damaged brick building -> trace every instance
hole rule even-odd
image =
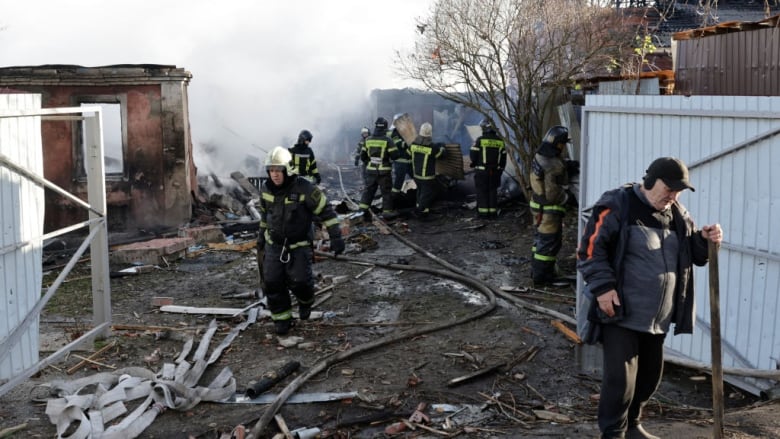
[[[24,92],[41,94],[42,108],[69,107],[100,107],[103,118],[103,131],[109,228],[115,231],[160,230],[174,228],[189,222],[192,206],[192,191],[197,185],[189,120],[187,87],[192,77],[191,73],[181,68],[164,65],[116,65],[97,67],[86,67],[70,65],[44,65],[38,66],[0,68],[0,93]],[[45,178],[64,189],[86,199],[86,174],[83,157],[82,124],[78,117],[44,116],[41,125]],[[49,231],[87,219],[84,211],[75,207],[72,202],[47,190],[46,199],[45,230]]]

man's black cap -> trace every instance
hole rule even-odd
[[[662,157],[653,161],[646,172],[645,179],[661,179],[672,191],[681,191],[685,189],[695,190],[689,179],[689,172],[686,166],[680,159],[672,157]]]

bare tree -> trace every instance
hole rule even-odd
[[[396,59],[401,75],[423,84],[424,88],[449,100],[473,109],[491,119],[505,137],[512,162],[520,171],[520,183],[527,195],[527,177],[533,153],[547,127],[545,118],[560,100],[566,88],[574,84],[575,79],[603,71],[618,53],[621,41],[625,36],[614,9],[596,6],[587,1],[567,0],[440,0],[432,7],[430,16],[419,21],[418,28],[420,34],[413,53],[406,54],[398,53]]]

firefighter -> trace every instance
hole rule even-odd
[[[411,156],[409,150],[409,146],[401,136],[396,127],[393,127],[390,136],[396,146],[399,154],[397,159],[393,161],[393,181],[392,192],[396,195],[400,194],[404,182],[408,176],[413,178],[412,166],[411,161]]]
[[[261,187],[259,233],[257,246],[260,277],[277,334],[284,335],[290,330],[292,322],[292,306],[290,292],[297,298],[299,319],[308,320],[314,300],[313,251],[313,218],[317,218],[327,230],[330,240],[330,249],[337,255],[344,251],[345,245],[341,235],[339,219],[318,187],[307,180],[295,175],[292,165],[292,156],[287,148],[277,146],[266,156],[265,166],[269,177]]]
[[[482,135],[475,140],[474,144],[470,149],[470,167],[475,169],[474,180],[475,184],[478,215],[481,218],[489,218],[498,217],[498,189],[500,185],[501,175],[506,165],[507,156],[504,142],[489,119],[484,119],[480,124]]]
[[[361,153],[365,143],[366,138],[370,136],[370,131],[368,127],[363,127],[361,130],[361,139],[358,141],[354,159],[354,166],[358,167],[360,163]],[[362,167],[365,168],[365,162]]]
[[[568,206],[571,201],[565,186],[568,185],[567,165],[561,157],[566,145],[570,141],[568,129],[562,126],[554,126],[547,131],[539,148],[532,161],[532,171],[530,178],[532,193],[532,199],[530,203],[531,210],[534,217],[535,231],[531,269],[534,283],[542,285],[554,282],[557,278],[557,254],[560,250],[562,245],[562,222]]]
[[[382,217],[391,218],[397,215],[393,208],[392,191],[392,161],[398,158],[398,151],[392,140],[387,136],[388,124],[386,118],[380,117],[376,119],[373,134],[366,138],[361,153],[361,160],[366,164],[365,177],[365,187],[359,205],[366,218],[371,218],[370,207],[378,187],[382,197]]]
[[[412,160],[413,175],[417,188],[417,194],[416,213],[420,219],[424,219],[428,218],[430,212],[430,208],[435,199],[437,190],[436,173],[436,160],[444,155],[445,149],[441,143],[432,143],[432,127],[430,123],[426,122],[420,126],[419,134],[415,140],[410,146],[410,152]]]
[[[296,174],[318,185],[321,183],[321,177],[317,165],[314,153],[310,145],[313,139],[312,133],[308,130],[304,129],[299,134],[296,144],[292,147],[289,150],[293,158],[293,164]]]

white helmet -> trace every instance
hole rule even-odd
[[[431,137],[432,135],[432,127],[430,123],[426,122],[422,124],[420,128],[419,135],[425,137]]]
[[[292,164],[292,156],[288,149],[281,146],[277,146],[266,156],[265,165],[267,171],[270,166],[284,166],[287,175],[293,175],[294,171]]]

